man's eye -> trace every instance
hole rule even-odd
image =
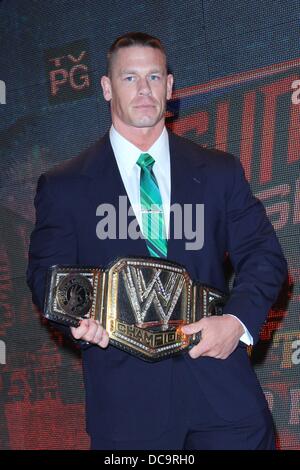
[[[150,75],[150,80],[154,80],[153,81],[161,79],[160,78],[160,76],[158,75]]]
[[[125,81],[132,82],[134,79],[134,77],[132,76],[126,76],[125,79]]]

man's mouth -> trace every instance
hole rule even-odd
[[[139,109],[144,109],[155,108],[155,105],[151,104],[138,104],[140,105],[135,105],[134,108]]]

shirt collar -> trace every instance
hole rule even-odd
[[[143,152],[137,147],[122,136],[112,125],[109,132],[110,141],[118,164],[122,166],[128,175],[131,174],[141,153],[149,153],[154,159],[156,168],[161,166],[169,156],[169,144],[168,133],[165,127],[159,137],[149,149]]]

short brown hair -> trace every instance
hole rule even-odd
[[[148,34],[140,32],[129,32],[119,37],[114,41],[109,50],[107,54],[107,75],[111,77],[112,61],[114,56],[119,49],[129,47],[136,46],[151,47],[160,50],[166,58],[166,53],[163,45],[161,41],[157,38]]]

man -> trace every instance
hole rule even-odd
[[[75,159],[59,166],[40,178],[36,198],[37,224],[32,234],[29,258],[28,279],[36,304],[43,309],[45,276],[48,267],[55,264],[106,266],[119,256],[155,256],[166,257],[185,266],[193,279],[224,291],[226,287],[223,270],[223,262],[227,251],[235,271],[235,283],[222,317],[209,317],[185,327],[185,334],[201,331],[202,340],[187,353],[155,363],[147,363],[109,345],[108,334],[96,320],[83,320],[78,328],[70,328],[74,339],[88,342],[82,352],[87,412],[87,428],[94,449],[274,449],[272,422],[264,396],[249,362],[246,345],[257,342],[260,329],[286,275],[286,265],[273,229],[260,202],[253,197],[238,159],[226,153],[204,149],[165,130],[165,106],[172,93],[173,77],[167,71],[165,52],[159,40],[142,33],[129,33],[115,41],[108,54],[108,75],[101,80],[104,98],[110,103],[112,127],[102,140]],[[128,196],[139,225],[144,234],[142,209],[147,192],[141,186],[147,170],[162,209],[163,233],[170,235],[168,240],[162,238],[158,246],[151,237],[144,239],[106,239],[97,236],[97,208],[102,202],[118,207],[119,196]],[[204,243],[200,249],[187,249],[185,234],[180,240],[174,236],[174,221],[170,216],[170,208],[175,204],[204,204]],[[150,170],[143,167],[145,155],[150,163]]]

